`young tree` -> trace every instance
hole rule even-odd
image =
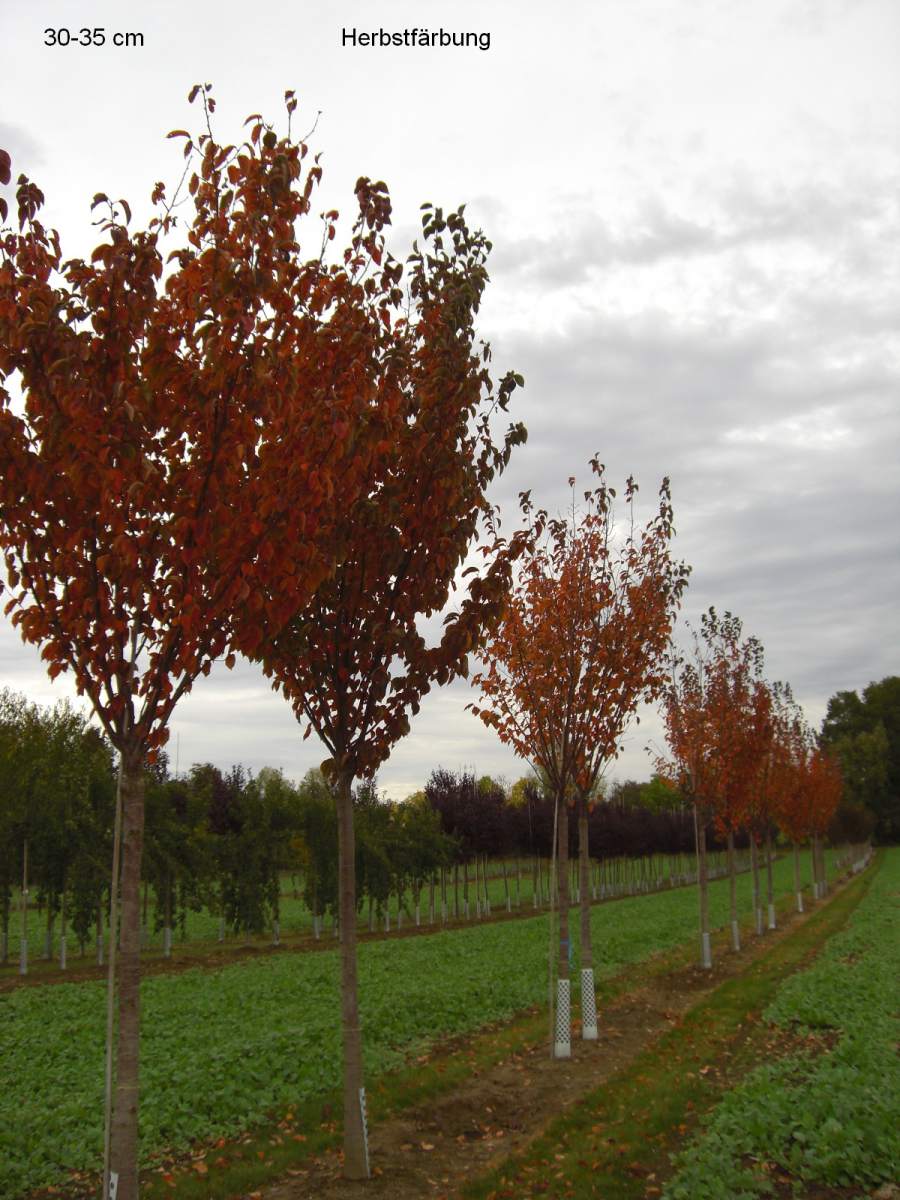
[[[743,710],[754,693],[753,676],[761,664],[761,648],[755,638],[741,644],[741,622],[727,611],[721,618],[712,607],[701,618],[700,633],[694,633],[691,657],[683,658],[672,652],[669,681],[663,696],[663,716],[671,758],[658,760],[658,769],[672,780],[693,806],[697,854],[701,955],[702,967],[712,968],[708,904],[707,828],[714,816],[739,794],[742,767],[749,745],[746,735],[756,717]],[[726,831],[731,822],[727,817],[722,822]]]
[[[303,257],[297,234],[322,171],[289,129],[296,100],[287,93],[288,129],[282,137],[257,117],[243,145],[220,145],[212,134],[210,88],[194,87],[189,98],[202,97],[207,127],[196,141],[182,130],[188,164],[189,217],[176,219],[162,183],[152,193],[159,212],[142,231],[133,229],[128,203],[97,194],[93,205],[104,210],[101,241],[88,260],[64,259],[59,236],[39,220],[44,195],[22,174],[16,192],[19,231],[0,234],[0,543],[5,555],[12,619],[25,640],[40,645],[51,677],[70,669],[120,756],[123,819],[117,1061],[111,1158],[120,1200],[136,1200],[137,1178],[140,879],[144,764],[164,743],[174,705],[229,647],[251,651],[301,607],[343,551],[343,510],[368,483],[371,448],[390,438],[394,407],[380,403],[380,379],[392,371],[371,352],[389,315],[404,302],[391,270],[359,280],[359,247],[386,219],[380,186],[360,180],[358,234],[341,261],[326,262],[336,214],[327,214],[312,258]],[[0,184],[11,179],[9,154],[0,151]],[[22,403],[13,403],[9,383],[21,387]]]
[[[387,313],[377,343],[359,348],[355,383],[366,396],[374,378],[390,380],[389,401],[402,418],[373,461],[374,483],[359,504],[344,504],[341,565],[318,589],[311,603],[284,629],[272,624],[257,656],[291,703],[298,718],[324,742],[330,756],[324,765],[338,812],[344,1088],[344,1173],[351,1179],[368,1175],[356,961],[356,897],[353,782],[370,779],[409,727],[409,718],[431,686],[467,672],[467,656],[500,613],[509,584],[511,558],[519,551],[522,539],[501,540],[485,492],[526,432],[514,423],[498,445],[490,428],[496,409],[504,410],[520,377],[508,374],[495,390],[488,371],[489,348],[475,343],[474,321],[487,278],[485,263],[490,246],[481,233],[469,231],[461,209],[448,215],[426,204],[423,219],[424,249],[412,253],[406,280],[413,311],[393,323]],[[443,637],[429,647],[419,623],[444,609],[458,571],[481,525],[490,562],[482,572],[474,566],[461,609],[446,616]],[[397,285],[404,270],[386,251],[381,235],[360,242],[360,276],[352,285],[364,291],[363,273],[373,261]],[[387,222],[387,195],[374,187],[362,191]]]
[[[662,480],[657,515],[636,535],[633,508],[637,485],[629,478],[625,494],[629,528],[624,538],[618,538],[612,512],[613,490],[606,485],[602,466],[595,457],[590,464],[598,483],[585,494],[582,512],[573,503],[570,517],[547,521],[548,538],[527,554],[505,618],[483,654],[484,668],[475,678],[484,698],[483,706],[470,705],[471,710],[534,767],[557,804],[559,871],[559,941],[555,1056],[570,1056],[570,1036],[568,807],[577,804],[579,829],[583,1031],[586,1038],[597,1038],[590,922],[589,814],[604,766],[617,754],[619,739],[641,700],[653,697],[664,684],[663,659],[689,569],[671,559],[672,513],[668,480]]]

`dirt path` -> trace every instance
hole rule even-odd
[[[358,1200],[374,1197],[408,1200],[421,1197],[450,1198],[469,1180],[482,1175],[533,1140],[553,1117],[630,1064],[647,1047],[726,980],[745,971],[812,914],[782,916],[779,930],[749,939],[739,955],[729,951],[724,930],[714,939],[714,969],[707,972],[696,966],[666,972],[616,1000],[601,1013],[598,1042],[583,1042],[575,1033],[570,1061],[551,1061],[545,1040],[488,1069],[474,1072],[465,1085],[424,1106],[379,1122],[371,1131],[369,1154],[374,1178],[359,1185],[341,1179],[339,1153],[328,1154],[291,1171],[286,1178],[254,1195],[267,1200]]]

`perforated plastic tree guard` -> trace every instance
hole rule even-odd
[[[582,1022],[582,1036],[584,1040],[596,1040],[598,1036],[596,998],[595,990],[594,973],[592,968],[583,968],[581,972],[581,1000]]]
[[[554,1058],[567,1058],[571,1056],[571,1006],[570,983],[569,979],[558,979],[557,984],[557,1004],[555,1026]]]

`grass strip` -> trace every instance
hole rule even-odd
[[[856,879],[742,975],[725,982],[711,997],[700,1003],[629,1066],[556,1120],[521,1154],[513,1156],[495,1170],[466,1186],[461,1193],[468,1200],[524,1200],[528,1197],[583,1198],[602,1196],[607,1200],[629,1200],[662,1194],[660,1180],[672,1156],[701,1114],[709,1110],[735,1079],[754,1064],[769,1035],[759,1018],[764,1008],[772,1001],[782,980],[803,965],[829,938],[842,928],[868,889],[874,872],[870,870]]]
[[[873,1188],[900,1176],[900,1061],[896,1052],[900,1030],[897,989],[900,967],[897,909],[900,898],[900,849],[886,852],[878,875],[844,929],[831,938],[811,967],[787,980],[763,1016],[776,1028],[828,1045],[828,1053],[799,1052],[757,1068],[715,1108],[699,1140],[678,1157],[678,1172],[666,1187],[666,1200],[717,1200],[723,1193],[740,1200],[771,1194],[773,1178],[782,1185]]]

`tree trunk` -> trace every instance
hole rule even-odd
[[[793,846],[794,880],[797,912],[802,914],[804,911],[803,899],[800,875],[800,869],[799,848],[798,844],[794,841]]]
[[[117,1200],[138,1200],[138,1145],[140,982],[140,892],[144,821],[144,797],[143,750],[133,750],[123,756],[121,781],[122,805],[121,921],[118,957],[118,1033],[115,1086],[110,1143],[110,1170],[118,1177]],[[112,902],[115,903],[115,880],[111,885]],[[116,932],[111,929],[111,940]]]
[[[595,984],[593,965],[591,929],[589,837],[588,808],[586,799],[582,796],[579,800],[578,822],[579,840],[579,890],[580,924],[582,1036],[584,1040],[596,1040],[598,1035]]]
[[[166,880],[165,903],[165,911],[164,915],[165,919],[163,938],[164,943],[163,948],[164,957],[168,958],[171,957],[172,940],[172,879],[171,874],[167,874]]]
[[[64,880],[61,898],[61,905],[60,918],[61,924],[60,943],[59,962],[61,970],[67,970],[67,916],[66,893],[66,884]]]
[[[750,851],[752,882],[752,892],[755,928],[757,935],[761,935],[763,931],[758,853],[755,835],[751,830],[750,839]]]
[[[344,1177],[353,1180],[369,1178],[367,1135],[364,1116],[365,1098],[362,1062],[362,1042],[358,1006],[355,853],[351,777],[343,776],[338,783],[335,795],[338,813],[340,958],[341,966],[341,1005],[343,1044]]]
[[[730,917],[733,951],[740,951],[740,929],[737,914],[736,881],[736,871],[734,837],[733,830],[729,829],[727,836],[727,850],[730,890]]]
[[[571,1009],[569,909],[570,905],[569,884],[569,857],[568,852],[569,834],[568,807],[564,798],[560,798],[558,813],[558,856],[559,946],[554,1058],[568,1058],[571,1054]]]
[[[706,969],[712,969],[712,960],[709,927],[708,896],[708,869],[707,860],[705,811],[702,819],[696,803],[694,808],[699,904],[699,913],[701,952],[701,965]]]
[[[102,900],[98,900],[97,911],[96,934],[96,950],[97,966],[103,965],[104,959],[103,911],[102,906]]]
[[[771,826],[768,826],[766,834],[766,859],[767,883],[768,927],[770,931],[776,929],[776,919],[774,899],[773,870],[773,854]]]
[[[28,966],[27,910],[28,906],[28,842],[25,838],[23,845],[23,876],[21,900],[21,925],[20,956],[19,973],[23,975],[27,974]]]
[[[2,943],[0,947],[0,959],[3,965],[7,965],[9,953],[9,927],[10,921],[11,899],[10,891],[8,887],[4,887],[2,899],[2,936],[0,936]]]

